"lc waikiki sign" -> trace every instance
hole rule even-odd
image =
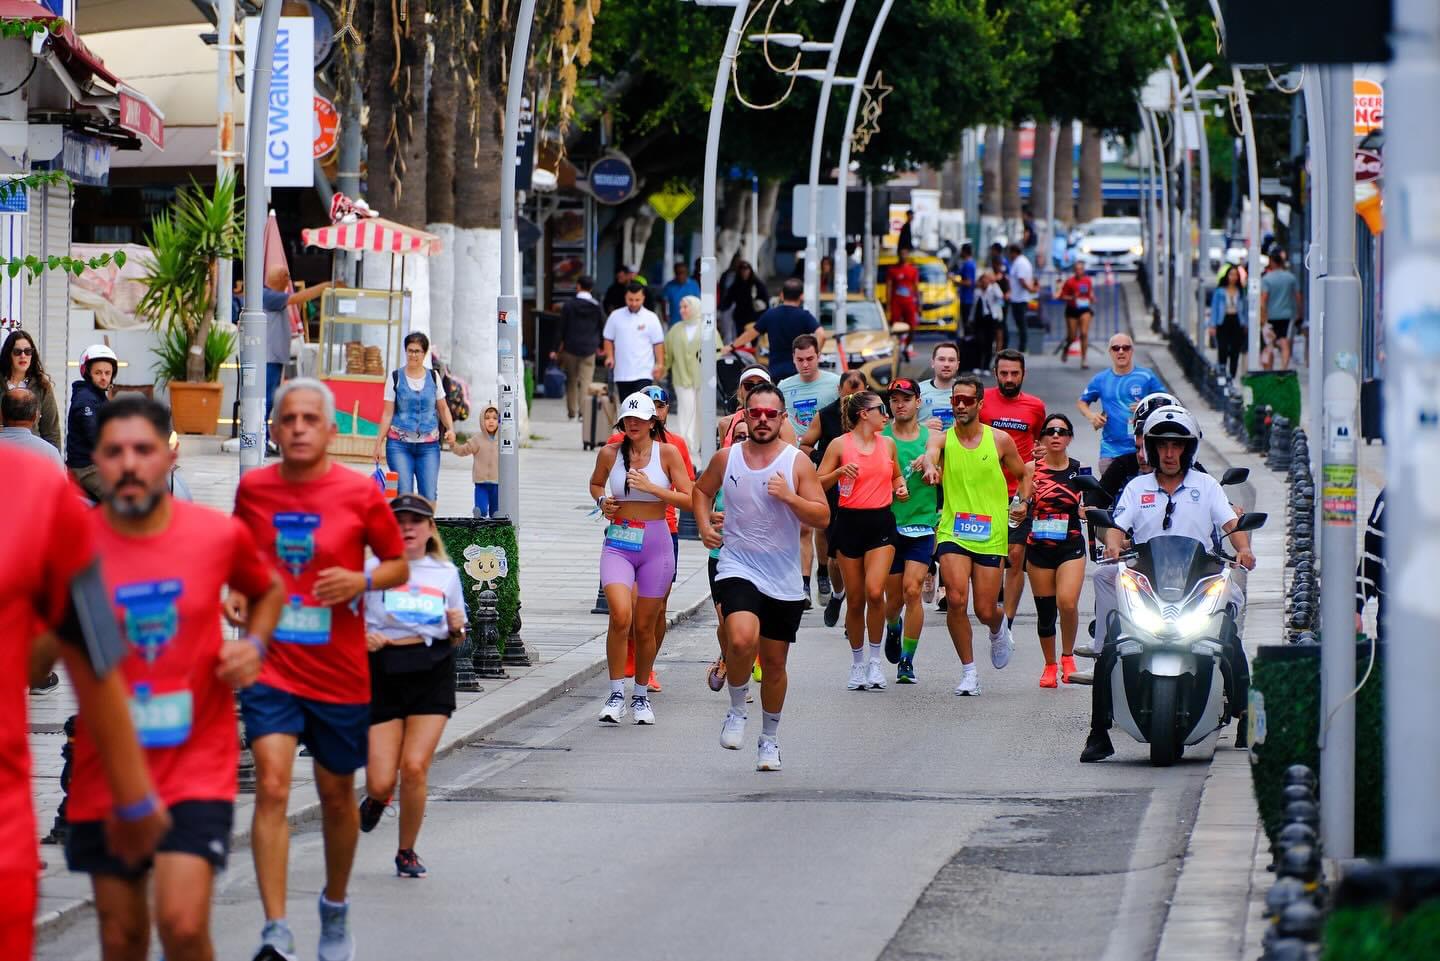
[[[315,131],[314,96],[314,21],[308,17],[280,17],[272,65],[271,84],[266,112],[265,185],[271,187],[312,187]],[[255,54],[259,31],[259,17],[245,19],[246,92],[253,90]]]

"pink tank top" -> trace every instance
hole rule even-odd
[[[841,464],[855,464],[859,467],[858,475],[852,478],[841,475],[838,484],[840,506],[855,509],[880,509],[889,507],[893,499],[893,479],[894,463],[888,445],[884,444],[880,435],[876,435],[873,448],[868,454],[862,453],[853,433],[847,432],[843,437]]]

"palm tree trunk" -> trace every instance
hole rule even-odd
[[[1037,121],[1035,132],[1033,157],[1031,167],[1030,188],[1028,204],[1032,218],[1038,223],[1044,220],[1047,206],[1045,193],[1051,168],[1050,147],[1052,136],[1052,123],[1048,120]],[[1042,263],[1048,263],[1049,251],[1041,251]]]
[[[502,151],[499,85],[492,83],[489,64],[476,67],[477,82],[472,99],[462,98],[457,131],[455,170],[455,285],[452,365],[457,374],[468,381],[472,390],[472,417],[477,419],[485,406],[498,396],[496,357],[498,329],[495,308],[500,286],[499,175]]]
[[[997,218],[1001,216],[1001,174],[1002,133],[1000,127],[990,123],[986,128],[984,143],[984,154],[982,160],[982,172],[983,176],[981,206],[983,216]]]
[[[1074,159],[1073,122],[1067,118],[1060,123],[1057,133],[1055,155],[1054,195],[1055,215],[1057,220],[1067,225],[1074,222]]]
[[[1013,228],[1021,217],[1021,204],[1019,184],[1020,152],[1020,138],[1021,132],[1019,126],[1013,126],[1006,129],[1001,154],[1001,213],[1006,223],[1007,236],[1012,242],[1019,243],[1021,239]]]
[[[1100,131],[1086,126],[1083,130],[1081,146],[1079,180],[1079,218],[1083,223],[1103,216],[1103,179]]]
[[[442,239],[442,251],[430,257],[430,333],[432,349],[448,362],[453,357],[453,330],[455,290],[455,209],[456,122],[460,104],[459,69],[459,32],[451,5],[437,5],[441,11],[431,31],[435,46],[429,103],[426,116],[426,147],[428,155],[425,228]]]

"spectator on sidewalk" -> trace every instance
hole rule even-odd
[[[581,416],[581,404],[593,379],[596,357],[602,347],[602,331],[605,324],[605,314],[593,295],[595,279],[586,273],[577,280],[578,289],[575,297],[563,305],[561,312],[561,340],[555,355],[566,377],[566,406],[568,419],[575,419]]]
[[[675,407],[678,417],[672,416],[667,423],[670,433],[680,435],[691,449],[698,449],[700,440],[700,391],[704,385],[705,364],[702,355],[701,339],[702,329],[702,306],[698,294],[683,297],[679,305],[681,322],[671,327],[665,338],[666,374],[675,393]]]
[[[615,269],[615,281],[607,289],[602,300],[602,307],[606,317],[625,306],[625,296],[628,288],[635,276],[635,271],[627,265],[622,264]]]
[[[1297,325],[1302,315],[1303,297],[1297,278],[1288,268],[1288,258],[1282,249],[1276,248],[1271,254],[1263,277],[1260,308],[1262,325],[1268,326],[1273,335],[1275,348],[1279,351],[1278,364],[1266,364],[1267,369],[1288,370],[1290,366],[1292,325]]]
[[[6,391],[0,402],[0,419],[4,419],[0,431],[0,442],[25,448],[63,469],[64,464],[59,452],[55,447],[34,433],[40,410],[40,402],[35,393],[23,387],[17,387]]]
[[[3,375],[5,390],[25,387],[38,397],[38,426],[33,430],[57,451],[61,450],[61,433],[54,384],[44,369],[34,339],[26,331],[17,329],[11,332],[0,349],[0,375]]]
[[[383,455],[390,469],[397,474],[397,493],[417,492],[433,504],[437,500],[441,442],[453,445],[455,440],[452,418],[438,372],[424,365],[431,345],[425,333],[414,331],[404,338],[406,361],[404,367],[390,371],[383,390],[383,411],[374,450],[376,463]]]
[[[76,482],[92,500],[98,502],[103,492],[92,457],[98,436],[98,414],[109,401],[109,390],[118,368],[118,359],[111,348],[102,343],[87,348],[80,358],[81,379],[74,382],[71,389],[71,402],[67,420],[66,465]]]
[[[1027,319],[1030,301],[1039,289],[1033,265],[1023,252],[1019,245],[1012,243],[1008,249],[1010,260],[1010,272],[1009,311],[1016,328],[1018,349],[1022,352],[1027,351],[1028,332]]]
[[[482,429],[469,437],[465,443],[456,446],[451,450],[457,456],[473,456],[472,477],[474,485],[474,503],[473,516],[480,518],[494,517],[499,511],[499,474],[498,470],[499,442],[498,436],[500,417],[498,408],[492,404],[486,407],[482,415]]]
[[[1363,616],[1365,605],[1372,597],[1376,602],[1376,640],[1382,639],[1384,627],[1384,580],[1387,567],[1385,552],[1384,510],[1385,506],[1385,490],[1382,488],[1375,501],[1367,522],[1363,543],[1363,552],[1356,571],[1356,632],[1364,631]]]
[[[749,262],[743,260],[739,263],[734,277],[725,291],[719,310],[732,310],[733,322],[737,337],[745,332],[766,308],[770,296],[763,282],[758,278]]]
[[[1231,266],[1224,274],[1219,286],[1212,294],[1208,327],[1217,350],[1217,363],[1228,371],[1229,376],[1232,380],[1236,377],[1241,356],[1246,352],[1248,343],[1247,302],[1239,272]]]
[[[333,286],[332,280],[307,286],[303,291],[294,291],[291,276],[285,266],[273,266],[267,272],[262,297],[262,307],[266,315],[267,335],[265,397],[265,420],[268,428],[271,418],[274,394],[282,381],[285,367],[290,358],[292,333],[288,308],[305,304],[319,297],[326,288]]]
[[[673,269],[674,277],[663,286],[662,293],[666,309],[666,322],[668,326],[673,327],[682,321],[681,303],[684,298],[690,296],[700,298],[701,292],[698,282],[690,277],[688,265],[682,260],[675,263]]]
[[[664,332],[658,317],[644,305],[646,289],[638,281],[632,281],[626,292],[624,306],[609,314],[603,332],[605,359],[606,366],[613,370],[618,398],[623,399],[642,390],[662,377],[665,367]]]
[[[732,344],[724,347],[724,354],[742,349],[763,335],[768,337],[769,362],[768,367],[771,376],[776,382],[797,373],[793,358],[793,341],[803,334],[816,334],[819,344],[823,346],[825,334],[818,321],[803,305],[805,284],[797,278],[788,278],[782,286],[781,304],[766,310],[751,327],[741,333]]]

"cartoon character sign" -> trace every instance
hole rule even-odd
[[[276,533],[275,545],[277,557],[293,576],[298,577],[314,557],[315,548],[314,531],[321,523],[321,517],[317,514],[294,512],[282,512],[274,515],[273,523]]]
[[[176,602],[183,592],[183,585],[177,578],[162,581],[133,583],[117,587],[115,591],[115,603],[123,609],[123,624],[127,638],[147,664],[153,664],[163,653],[178,631],[179,616]]]
[[[488,587],[493,588],[496,582],[508,576],[508,560],[504,547],[495,545],[487,546],[472,544],[464,549],[463,555],[466,560],[464,571],[477,582],[481,588]]]

